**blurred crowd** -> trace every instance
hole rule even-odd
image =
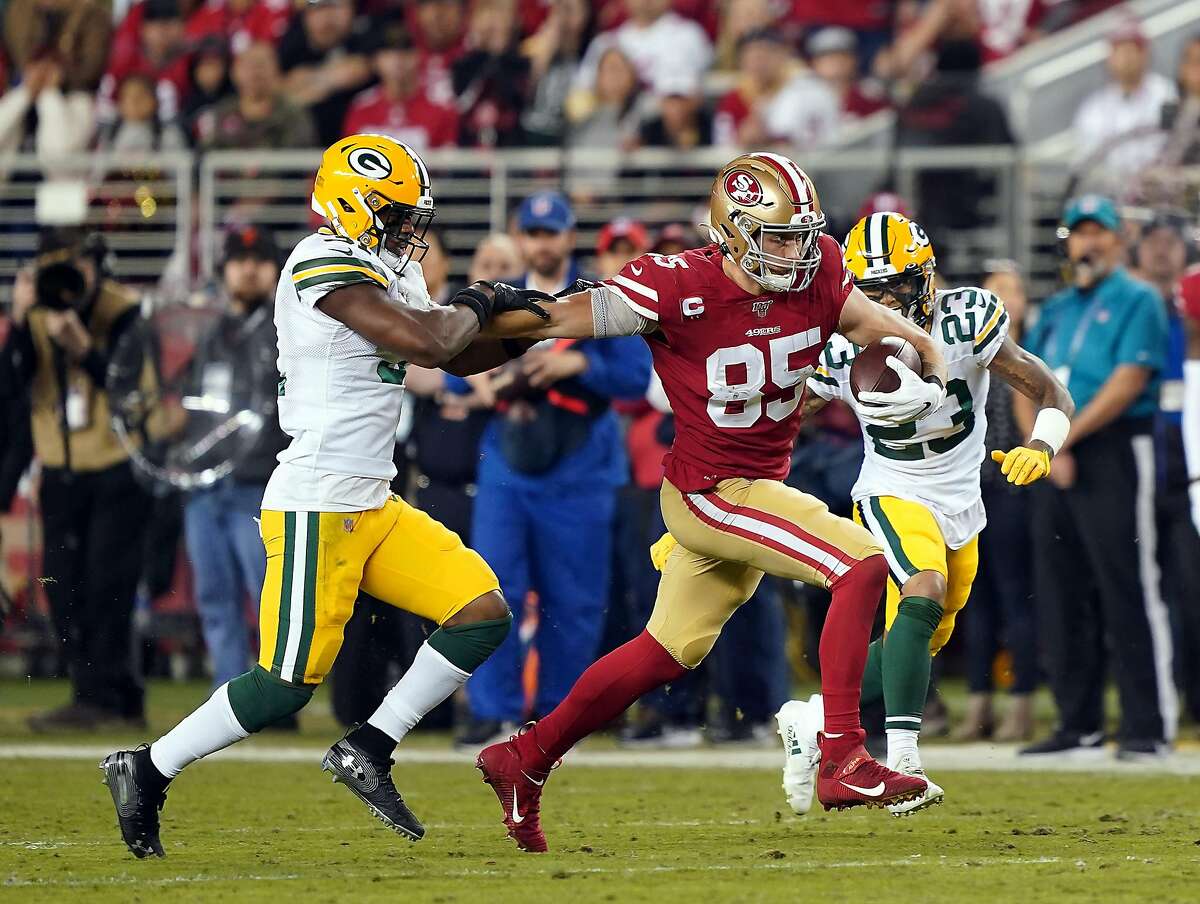
[[[798,150],[834,144],[844,126],[885,107],[912,108],[906,128],[936,133],[947,128],[930,111],[943,109],[965,77],[1040,36],[1112,5],[1111,0],[1021,0],[1009,4],[980,0],[888,0],[840,5],[799,0],[245,0],[142,0],[110,4],[101,0],[4,0],[4,41],[0,49],[0,149],[47,153],[99,149],[120,152],[189,149],[322,147],[353,131],[382,131],[420,150],[441,147],[573,146],[599,148],[734,146],[788,143]],[[979,144],[995,130],[977,136],[974,123],[960,120],[953,131]]]

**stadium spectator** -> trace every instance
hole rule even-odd
[[[519,50],[528,60],[530,82],[534,87],[520,119],[526,142],[533,145],[556,145],[562,143],[567,126],[566,106],[574,76],[591,35],[592,27],[592,5],[584,0],[558,0],[550,8],[546,17],[534,33],[522,42]]]
[[[468,283],[478,280],[496,281],[504,279],[519,271],[521,266],[519,249],[512,237],[505,233],[491,233],[476,248],[469,270]]]
[[[191,86],[191,91],[184,104],[181,120],[192,138],[196,137],[196,124],[199,114],[235,94],[231,76],[230,44],[221,36],[211,35],[201,39],[193,55],[189,79]]]
[[[295,105],[283,93],[275,48],[267,42],[254,42],[235,56],[232,68],[232,80],[237,93],[199,115],[197,122],[197,139],[204,149],[242,149],[311,147],[317,143],[314,127],[308,111]]]
[[[1014,141],[1003,104],[981,91],[979,80],[981,62],[978,45],[971,40],[945,41],[939,46],[936,72],[918,87],[908,102],[897,110],[896,144],[906,148],[980,145],[1008,145]],[[917,205],[921,212],[923,225],[935,243],[948,229],[976,227],[982,220],[980,205],[995,192],[995,177],[973,165],[951,169],[925,169],[919,175]]]
[[[1045,666],[1060,716],[1054,735],[1023,750],[1027,754],[1046,754],[1101,746],[1105,734],[1104,703],[1106,664],[1117,686],[1121,712],[1117,757],[1132,759],[1159,755],[1174,737],[1178,712],[1167,610],[1160,595],[1155,524],[1155,466],[1152,428],[1166,348],[1166,319],[1161,297],[1119,265],[1124,255],[1120,217],[1112,200],[1089,194],[1069,203],[1063,217],[1072,284],[1048,300],[1024,345],[1058,373],[1078,406],[1067,441],[1054,459],[1050,478],[1032,489],[1032,554]],[[1032,411],[1017,397],[1022,428],[1032,425]]]
[[[707,146],[712,144],[712,116],[704,109],[700,83],[689,74],[680,74],[677,78],[661,80],[657,114],[643,122],[639,130],[637,143],[641,146],[670,148],[676,150],[685,151]]]
[[[739,50],[739,85],[723,97],[717,107],[714,123],[714,143],[724,147],[748,147],[787,142],[803,150],[835,141],[840,114],[837,97],[824,82],[803,70],[793,51],[777,30],[769,29],[749,33],[743,36]]]
[[[190,91],[188,80],[190,63],[182,13],[179,0],[143,0],[130,9],[114,38],[107,68],[100,85],[98,116],[102,120],[114,118],[116,92],[125,77],[135,72],[149,75],[154,80],[160,118],[167,122],[176,120]]]
[[[630,61],[619,48],[613,47],[602,54],[593,90],[576,90],[568,99],[568,115],[571,125],[567,140],[568,147],[584,150],[625,151],[635,146],[644,113],[644,107],[636,72]],[[574,164],[568,173],[567,182],[572,196],[580,201],[600,196],[614,188],[620,168],[620,156],[616,152],[606,161],[591,160],[584,164]]]
[[[595,273],[599,279],[608,279],[616,275],[624,265],[649,249],[649,237],[643,224],[626,216],[611,221],[602,228],[597,239]]]
[[[199,339],[192,360],[192,393],[226,406],[229,412],[252,410],[263,416],[265,423],[255,442],[234,461],[232,472],[210,487],[192,491],[185,506],[185,536],[194,582],[194,596],[205,644],[212,663],[214,688],[245,672],[252,662],[249,626],[246,611],[247,598],[257,607],[267,566],[257,522],[266,483],[289,439],[280,430],[274,405],[279,380],[273,306],[280,265],[279,250],[270,232],[257,226],[231,230],[225,240],[221,277],[224,312],[212,329]]]
[[[964,633],[968,697],[967,713],[953,735],[959,740],[1030,741],[1033,730],[1032,694],[1039,682],[1029,547],[1029,505],[1027,491],[1008,482],[996,467],[982,468],[981,487],[988,527],[980,536],[979,569],[971,591],[970,603],[959,616]],[[987,449],[1008,449],[1021,444],[1026,438],[1015,417],[1012,388],[1004,380],[991,381],[986,403],[987,431],[984,444]],[[1022,280],[1012,261],[992,262],[982,286],[1002,299],[1009,317],[1009,336],[1018,343],[1028,303]],[[993,671],[997,654],[1002,648],[1007,652],[1011,679],[1008,706],[999,725],[995,724]]]
[[[48,158],[84,150],[92,139],[94,110],[92,94],[81,90],[63,91],[65,74],[70,67],[52,55],[28,61],[20,74],[20,83],[0,94],[0,152],[31,151]],[[29,128],[30,111],[36,111],[36,129]],[[6,177],[0,168],[0,182]]]
[[[732,72],[738,68],[739,47],[743,37],[749,33],[775,28],[784,29],[784,38],[790,40],[793,36],[793,31],[801,27],[786,15],[784,8],[787,4],[774,0],[729,0],[721,4],[721,14],[715,50],[715,69]]]
[[[1183,437],[1184,373],[1187,345],[1185,314],[1189,301],[1193,307],[1200,298],[1200,276],[1195,271],[1185,276],[1188,246],[1184,231],[1187,219],[1170,213],[1159,214],[1142,228],[1135,252],[1136,275],[1155,287],[1162,299],[1168,316],[1168,341],[1159,411],[1156,419],[1155,436],[1158,469],[1157,522],[1163,578],[1163,592],[1171,611],[1174,640],[1176,677],[1193,718],[1200,718],[1200,608],[1195,590],[1200,587],[1200,536],[1192,520],[1189,493],[1190,482]]]
[[[41,572],[58,640],[64,651],[71,683],[71,703],[29,719],[33,731],[145,728],[143,687],[134,667],[132,611],[143,559],[143,533],[151,501],[134,478],[127,451],[111,430],[106,382],[109,351],[138,318],[138,301],[127,289],[108,278],[104,269],[105,248],[100,238],[72,228],[45,231],[39,241],[34,292],[19,293],[13,312],[13,326],[0,353],[0,398],[30,400],[34,453],[41,464],[40,505],[44,543]]]
[[[421,56],[402,20],[391,20],[375,31],[377,42],[372,55],[372,65],[380,83],[358,94],[350,105],[342,131],[346,135],[366,132],[386,134],[411,147],[419,153],[431,148],[456,145],[458,138],[459,120],[457,111],[453,107],[433,102],[428,96],[421,75]]]
[[[825,82],[839,100],[841,124],[852,122],[886,107],[888,103],[880,91],[866,91],[858,75],[857,38],[852,30],[840,27],[826,27],[812,34],[806,44],[806,51],[813,74]]]
[[[10,0],[5,4],[4,15],[3,43],[12,69],[23,73],[32,62],[55,60],[62,70],[58,85],[63,94],[69,97],[77,93],[94,94],[106,66],[113,29],[112,16],[106,4],[95,0],[68,0],[62,3],[49,3],[44,0]],[[91,117],[72,117],[86,122]]]
[[[698,81],[708,69],[712,61],[712,47],[708,36],[699,24],[672,11],[670,0],[624,0],[629,19],[617,28],[602,33],[593,40],[581,64],[578,79],[580,87],[589,87],[594,82],[601,56],[611,47],[617,47],[631,60],[641,80],[654,92],[662,93],[665,84],[684,74]]]
[[[1177,103],[1167,106],[1167,121],[1168,135],[1160,162],[1166,166],[1194,165],[1200,161],[1200,35],[1196,35],[1186,42],[1182,50],[1177,71],[1177,80],[1179,97]]]
[[[456,99],[451,72],[454,61],[464,52],[465,18],[464,0],[418,0],[410,9],[414,38],[422,53],[421,67],[430,99],[437,103],[454,104]]]
[[[465,146],[496,147],[521,143],[520,116],[529,82],[529,60],[518,51],[514,0],[477,0],[473,7],[467,31],[466,50],[452,65],[452,79],[461,116],[460,143]]]
[[[651,359],[640,337],[553,343],[504,368],[496,382],[508,377],[509,392],[484,433],[472,537],[473,545],[495,569],[505,596],[519,612],[531,590],[537,594],[540,614],[534,638],[540,665],[534,711],[545,713],[558,704],[595,653],[601,637],[608,592],[616,488],[626,483],[628,468],[611,399],[643,397],[649,380]],[[575,215],[563,195],[545,191],[525,199],[518,212],[517,225],[527,273],[514,284],[556,293],[581,275],[573,257]],[[463,744],[480,743],[525,716],[522,670],[525,642],[515,630],[466,685],[472,721],[458,738]]]
[[[694,230],[682,223],[668,223],[661,228],[654,238],[651,250],[655,253],[665,255],[677,254],[688,249],[699,245]]]
[[[1111,82],[1089,95],[1079,107],[1074,123],[1075,144],[1078,162],[1103,169],[1116,185],[1134,177],[1160,154],[1166,140],[1162,130],[1164,106],[1175,102],[1177,95],[1175,86],[1168,78],[1150,70],[1150,52],[1147,37],[1137,20],[1126,20],[1110,34],[1107,67]]]
[[[318,144],[327,145],[339,139],[348,106],[356,94],[372,77],[369,59],[369,36],[355,29],[354,7],[351,0],[306,0],[304,7],[292,21],[279,44],[279,65],[285,77],[284,88],[289,99],[310,110]]]
[[[204,0],[189,16],[186,23],[186,32],[189,38],[197,40],[212,36],[220,38],[239,48],[252,41],[278,42],[287,29],[291,16],[293,7],[289,0]]]
[[[127,152],[135,153],[187,149],[188,143],[187,136],[176,122],[162,120],[159,115],[154,80],[148,75],[135,72],[124,77],[116,90],[116,119],[101,125],[97,141],[97,150],[118,154]]]

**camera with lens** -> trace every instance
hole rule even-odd
[[[36,260],[35,287],[36,305],[49,310],[62,311],[81,308],[87,300],[89,292],[87,277],[77,264],[79,257],[90,257],[96,262],[96,284],[104,273],[108,250],[103,237],[96,233],[84,233],[78,230],[53,230],[43,234],[40,241]]]

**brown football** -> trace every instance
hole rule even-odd
[[[853,360],[850,373],[850,386],[855,399],[859,398],[860,392],[892,392],[900,387],[900,377],[886,363],[888,357],[894,356],[919,375],[922,370],[922,361],[917,351],[908,341],[895,337],[888,337],[870,344],[861,350]]]

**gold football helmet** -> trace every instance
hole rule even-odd
[[[774,291],[801,291],[810,285],[821,263],[820,234],[826,222],[815,188],[810,178],[789,158],[773,153],[758,152],[739,156],[719,171],[713,184],[709,212],[709,224],[713,237],[723,252],[764,288]],[[798,245],[799,253],[794,257],[779,254],[791,241]]]
[[[847,235],[844,245],[844,266],[852,274],[858,287],[871,299],[894,308],[921,327],[927,329],[933,313],[935,259],[930,240],[922,227],[914,221],[894,211],[875,212],[859,220]]]
[[[428,247],[423,237],[435,213],[428,172],[420,157],[407,146],[387,136],[372,134],[357,134],[341,139],[326,150],[315,178],[311,204],[314,211],[325,218],[334,231],[360,246],[377,254],[390,269],[400,274],[409,260],[420,260]]]

